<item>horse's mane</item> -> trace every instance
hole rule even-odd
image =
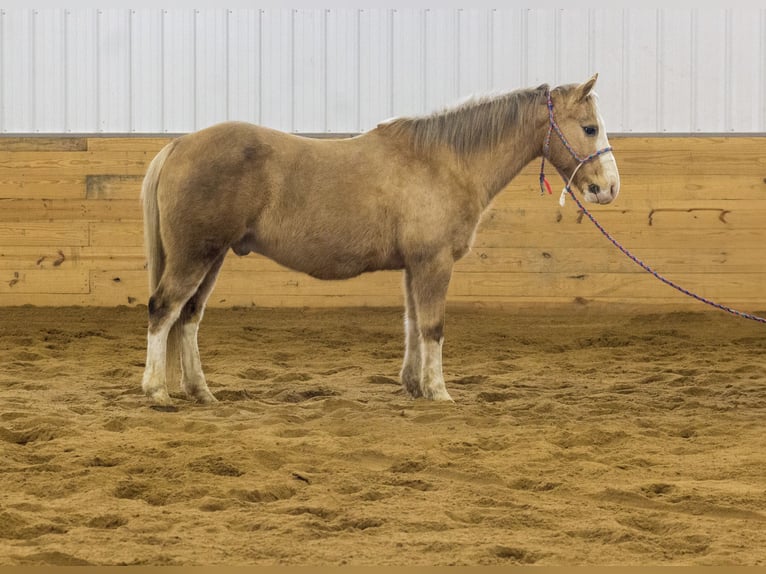
[[[536,115],[535,104],[544,102],[549,85],[542,85],[537,88],[518,90],[497,95],[472,98],[458,106],[425,116],[396,118],[378,126],[382,131],[396,135],[409,136],[416,152],[427,151],[435,146],[448,144],[459,155],[464,156],[493,146],[515,131],[527,125]]]

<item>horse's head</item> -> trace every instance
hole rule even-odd
[[[619,193],[620,181],[616,162],[607,138],[607,133],[597,106],[597,98],[593,90],[597,77],[595,75],[584,83],[557,87],[548,93],[549,126],[545,143],[544,154],[557,169],[564,179],[572,184],[582,192],[586,201],[596,203],[606,204],[614,200]]]

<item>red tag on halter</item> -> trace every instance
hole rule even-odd
[[[543,180],[542,180],[544,184],[548,194],[550,195],[552,194],[552,190],[549,182],[548,181],[546,177],[543,177]]]

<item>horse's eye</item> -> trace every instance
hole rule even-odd
[[[583,126],[584,133],[588,136],[593,136],[597,135],[599,129],[595,126]]]

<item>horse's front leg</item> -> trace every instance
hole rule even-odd
[[[446,389],[442,368],[442,350],[444,335],[445,300],[454,262],[450,253],[446,252],[434,257],[421,260],[407,267],[407,272],[410,276],[410,294],[413,300],[417,318],[417,326],[419,333],[420,355],[421,366],[420,371],[420,390],[423,397],[432,400],[452,400]]]
[[[412,288],[412,275],[410,271],[404,270],[404,279],[405,313],[404,323],[405,333],[405,352],[403,365],[400,374],[400,379],[405,390],[414,398],[423,397],[420,384],[422,367],[420,337],[414,294]]]

